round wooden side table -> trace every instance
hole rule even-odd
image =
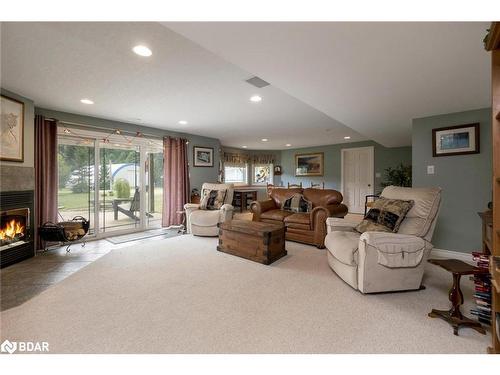
[[[460,282],[461,276],[486,273],[489,272],[456,259],[429,259],[428,262],[435,265],[439,266],[452,274],[453,278],[453,283],[449,293],[449,299],[452,305],[452,307],[448,310],[442,310],[432,309],[432,311],[427,315],[432,318],[440,318],[449,323],[453,328],[453,333],[458,336],[458,330],[462,327],[468,327],[473,329],[482,334],[486,334],[486,332],[480,323],[464,316],[460,310],[460,307],[464,301],[462,292],[460,288]]]

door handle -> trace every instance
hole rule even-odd
[[[368,187],[371,187],[371,184],[368,184]]]

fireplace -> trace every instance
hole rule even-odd
[[[22,245],[30,241],[29,235],[30,223],[30,208],[20,208],[18,209],[13,209],[2,211],[0,211],[0,251],[2,251],[13,247]]]
[[[30,257],[34,256],[33,227],[33,191],[20,191],[16,192],[0,192],[0,266],[3,267],[17,262]]]

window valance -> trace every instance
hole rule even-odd
[[[224,160],[226,163],[237,164],[245,164],[252,160],[251,159],[248,155],[243,154],[233,153],[224,152]]]
[[[263,154],[259,155],[253,155],[252,160],[254,164],[274,164],[275,162],[275,155],[271,154]]]
[[[275,161],[275,155],[271,154],[263,154],[251,155],[239,153],[224,152],[224,162],[234,164],[244,164],[252,162],[254,164],[273,164]]]

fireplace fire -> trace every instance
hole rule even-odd
[[[29,208],[23,208],[21,209],[14,209],[0,212],[0,250],[13,247],[28,242],[29,214]]]

